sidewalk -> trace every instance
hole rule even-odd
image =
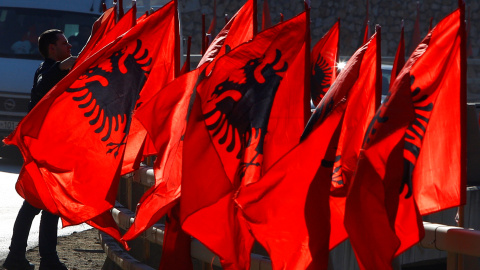
[[[97,270],[101,269],[107,257],[102,248],[99,241],[98,232],[96,229],[90,229],[88,230],[74,233],[70,235],[58,238],[58,242],[57,251],[61,261],[65,263],[70,270]],[[39,268],[40,259],[37,246],[33,249],[27,251],[27,258],[31,263],[35,264],[35,269]],[[0,260],[0,269],[5,269],[1,266],[4,260]]]

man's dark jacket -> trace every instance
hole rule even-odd
[[[39,68],[35,71],[33,86],[31,90],[31,97],[28,108],[29,111],[45,96],[47,92],[57,84],[62,78],[68,74],[68,70],[61,70],[59,67],[60,62],[57,62],[50,58],[46,58],[44,62],[40,64]]]

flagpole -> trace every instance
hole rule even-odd
[[[466,57],[466,35],[465,12],[465,4],[464,0],[458,0],[458,4],[460,11],[460,86],[460,107],[461,139],[461,144],[460,179],[461,202],[458,211],[458,227],[464,227],[464,206],[466,202],[467,174],[466,170],[467,158],[466,143],[467,139],[466,128],[466,89],[466,72],[467,68]],[[458,254],[457,260],[458,264],[457,265],[458,269],[463,269],[463,255]]]
[[[257,35],[258,29],[258,21],[257,17],[258,11],[257,4],[257,0],[253,0],[253,36],[255,37]]]
[[[174,21],[175,27],[174,25],[175,33],[175,47],[174,66],[174,76],[175,78],[179,76],[180,72],[180,40],[179,27],[178,6],[178,0],[174,0],[175,11],[174,14]]]
[[[124,16],[123,1],[124,0],[118,0],[119,6],[118,4],[119,11],[118,16],[119,14],[119,19],[120,19]]]
[[[381,103],[382,87],[382,81],[381,60],[381,27],[380,25],[376,25],[376,36],[377,34],[376,41],[376,79],[375,88],[376,86],[375,93],[376,91],[375,98],[375,111],[379,108]]]
[[[460,11],[460,34],[461,38],[460,41],[460,109],[461,133],[461,167],[460,178],[461,185],[460,189],[461,193],[461,204],[459,208],[459,227],[464,227],[464,206],[466,202],[466,190],[467,184],[466,161],[467,157],[466,144],[467,139],[466,128],[466,101],[467,103],[466,94],[467,89],[466,84],[466,72],[467,68],[466,57],[466,35],[465,12],[465,3],[463,0],[459,0],[458,4]]]
[[[337,66],[339,62],[340,43],[340,38],[339,38],[338,37],[337,47],[337,51],[336,55],[334,71],[335,73],[335,80],[338,74],[338,66]],[[339,32],[339,37],[340,37],[341,25],[341,21],[339,16],[337,19]]]
[[[206,39],[205,22],[205,14],[202,14],[202,29],[201,48],[201,54],[204,55],[206,51]]]
[[[311,116],[310,101],[311,96],[310,89],[311,72],[310,57],[311,44],[310,43],[310,1],[305,0],[304,3],[306,15],[306,20],[305,43],[305,56],[304,87],[304,124],[306,125]]]

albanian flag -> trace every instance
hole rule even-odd
[[[125,34],[120,36],[75,68],[46,95],[41,101],[21,122],[13,133],[5,139],[5,143],[17,145],[26,161],[16,186],[17,192],[34,206],[61,216],[64,225],[78,224],[87,221],[102,221],[101,215],[105,215],[114,205],[127,135],[131,124],[131,115],[143,87],[150,78],[152,66],[163,66],[162,40],[151,37],[167,32],[170,22],[167,15],[173,13],[173,1],[138,24]]]
[[[371,123],[363,144],[357,169],[346,201],[345,225],[361,269],[392,269],[391,263],[393,258],[422,239],[424,232],[421,216],[465,203],[465,122],[464,115],[466,103],[465,96],[465,48],[464,5],[444,19],[432,30],[412,54],[397,78],[389,94]]]
[[[296,57],[304,44],[304,31],[297,31],[305,28],[305,13],[284,23],[279,24],[260,33],[250,42],[241,45],[218,59],[211,73],[201,80],[197,86],[195,99],[187,125],[186,133],[184,137],[184,152],[182,168],[182,195],[180,199],[180,217],[183,229],[202,243],[219,256],[224,269],[248,269],[250,264],[250,253],[253,242],[245,221],[235,205],[233,200],[239,187],[259,180],[262,172],[263,155],[268,155],[263,148],[271,110],[278,90]]]
[[[176,1],[171,1],[174,6],[173,11],[171,10],[165,13],[164,24],[165,28],[162,33],[161,46],[158,51],[158,57],[162,58],[161,65],[154,65],[151,71],[152,77],[146,82],[137,102],[136,108],[141,107],[144,103],[148,101],[159,91],[174,79],[176,75],[176,69],[180,67],[179,58],[179,53],[177,51],[179,39],[178,30],[179,25],[176,10]],[[140,163],[144,156],[155,155],[159,149],[155,149],[152,142],[145,129],[139,121],[138,117],[134,114],[132,120],[132,124],[128,136],[122,168],[121,175],[131,172],[139,168]],[[128,13],[122,18],[124,19],[128,17]],[[149,118],[154,117],[151,114]],[[154,14],[159,11],[158,9]]]
[[[361,142],[369,121],[373,117],[375,109],[375,97],[379,70],[376,63],[378,58],[380,37],[376,35],[352,56],[345,68],[322,100],[312,116],[304,132],[302,142],[276,163],[257,183],[241,188],[236,200],[255,237],[268,251],[272,260],[273,269],[327,269],[329,250],[346,238],[345,232],[333,227],[341,224],[343,211],[340,205],[330,205],[330,191],[333,182],[346,175],[350,165],[356,163],[355,146]]]
[[[316,107],[335,80],[337,73],[336,65],[338,61],[339,43],[339,36],[340,20],[338,20],[332,27],[317,43],[312,49],[311,58],[311,81],[310,85],[311,93],[311,99]]]

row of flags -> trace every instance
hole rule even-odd
[[[422,239],[424,232],[421,216],[465,204],[465,41],[464,4],[437,24],[419,44],[405,64],[403,33],[400,40],[387,97],[381,103],[381,30],[379,26],[349,60],[341,72],[337,72],[339,20],[310,51],[309,9],[291,19],[255,32],[255,0],[248,0],[209,44],[197,68],[180,70],[177,1],[171,1],[158,10],[136,19],[135,5],[117,21],[115,7],[107,10],[92,27],[92,34],[71,72],[50,91],[3,142],[18,146],[25,159],[16,187],[17,192],[33,205],[61,216],[64,227],[85,222],[111,235],[127,248],[129,243],[167,214],[167,219],[160,269],[191,269],[190,238],[195,237],[219,257],[224,269],[249,269],[252,245],[256,240],[269,252],[273,269],[328,269],[328,252],[346,239],[350,239],[362,269],[392,269],[392,259]],[[133,225],[122,236],[110,213],[114,205],[120,176],[136,170],[144,156],[157,155],[154,165],[155,183],[140,199]],[[306,119],[311,99],[317,107]]]

